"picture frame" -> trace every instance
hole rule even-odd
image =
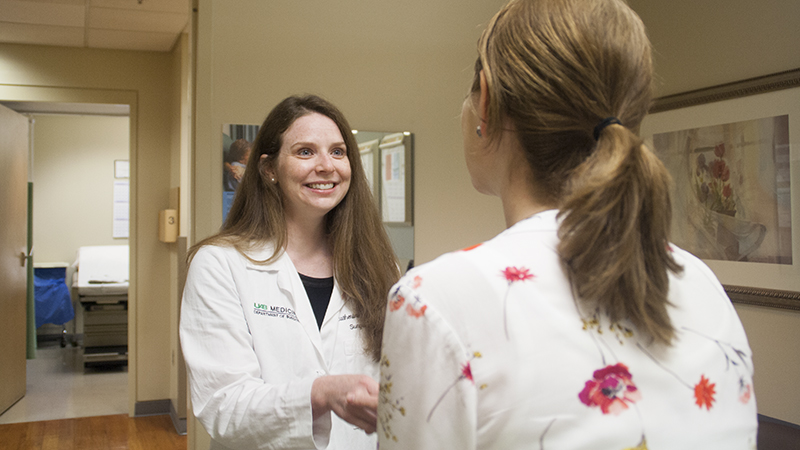
[[[737,303],[793,310],[800,310],[800,206],[800,135],[800,69],[788,71],[699,90],[657,98],[642,124],[640,134],[647,144],[665,163],[673,177],[673,234],[692,236],[702,234],[694,229],[688,229],[686,209],[681,209],[681,200],[686,197],[695,209],[702,192],[698,188],[704,184],[699,168],[707,159],[728,170],[722,160],[729,159],[732,186],[735,178],[740,181],[757,173],[763,178],[764,167],[778,179],[775,200],[767,202],[750,199],[750,205],[739,206],[741,210],[773,207],[775,219],[773,226],[758,224],[761,240],[765,234],[773,240],[778,233],[783,237],[766,246],[772,249],[773,256],[753,258],[739,254],[741,243],[735,243],[733,252],[720,257],[702,247],[698,254],[717,276],[733,302]],[[770,132],[786,140],[780,158],[767,150],[751,150],[759,147],[748,140],[751,135],[767,136],[760,141],[770,140]],[[736,144],[729,144],[729,153],[725,155],[724,139],[733,139],[731,129],[747,135],[748,139],[738,138],[740,143],[747,141],[750,149],[746,158],[735,152]],[[728,186],[724,192],[726,201],[737,188]],[[716,211],[705,215],[725,213],[717,201]],[[689,243],[707,242],[698,237]],[[752,195],[741,186],[742,195]],[[733,216],[736,212],[734,207],[727,215]],[[713,191],[721,198],[722,190]],[[685,153],[678,156],[678,147]],[[702,136],[695,139],[687,136]]]

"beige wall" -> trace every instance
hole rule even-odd
[[[35,118],[33,140],[35,148],[33,165],[34,189],[33,238],[36,262],[62,262],[71,263],[75,260],[78,247],[89,245],[128,245],[128,239],[112,238],[113,212],[114,160],[129,160],[129,117],[61,115],[46,115],[36,114]]]
[[[167,399],[170,395],[170,341],[169,264],[168,245],[157,241],[158,210],[167,208],[169,200],[171,154],[173,150],[171,112],[174,87],[172,81],[172,55],[164,53],[102,50],[24,45],[0,44],[0,100],[15,100],[61,102],[118,103],[130,105],[131,181],[131,277],[129,327],[129,347],[130,357],[129,384],[131,414],[136,402]]]
[[[326,97],[342,109],[354,128],[365,130],[407,130],[415,133],[415,258],[420,264],[441,254],[488,239],[505,228],[499,201],[473,191],[462,155],[459,110],[471,80],[477,39],[485,23],[504,1],[469,0],[378,2],[345,1],[333,2],[266,2],[255,0],[202,0],[199,5],[197,68],[197,103],[195,224],[198,239],[214,232],[221,225],[221,130],[224,123],[261,123],[270,109],[288,94],[317,93]]]
[[[675,0],[669,1],[629,0],[629,4],[639,13],[648,30],[654,48],[659,95],[668,95],[800,68],[800,53],[797,48],[800,37],[800,3],[796,0],[768,0],[756,2],[744,0]],[[800,350],[796,344],[800,339],[800,312],[742,305],[736,305],[749,339],[754,356],[755,374],[754,381],[759,413],[800,425],[800,392],[795,386],[800,377]],[[796,279],[791,290],[800,291],[800,279]]]
[[[800,68],[800,52],[796,49],[800,38],[800,3],[796,0],[764,0],[758,1],[738,0],[627,0],[642,19],[654,46],[658,95],[669,95],[789,70]]]

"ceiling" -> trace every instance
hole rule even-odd
[[[62,103],[26,101],[0,101],[0,104],[19,113],[28,114],[55,114],[88,115],[123,116],[129,116],[130,112],[130,105],[106,104],[78,103]]]
[[[0,42],[11,43],[94,48],[169,52],[189,21],[190,0],[0,0]]]

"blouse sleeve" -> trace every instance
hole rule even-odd
[[[313,422],[310,397],[313,376],[281,384],[268,384],[262,377],[262,368],[255,352],[234,279],[236,268],[220,249],[204,247],[195,256],[189,269],[182,302],[180,329],[181,344],[188,370],[193,412],[214,440],[230,448],[275,449],[297,449],[322,448],[327,447],[331,425],[329,413]]]
[[[444,318],[412,288],[398,283],[390,294],[385,325],[381,365],[381,378],[378,417],[379,448],[383,450],[392,449],[470,450],[475,448],[476,392],[471,370],[471,361],[481,355],[469,353]]]

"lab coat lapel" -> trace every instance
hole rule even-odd
[[[326,361],[332,361],[334,356],[334,350],[337,344],[337,339],[340,335],[338,327],[343,326],[339,317],[342,312],[344,305],[343,299],[337,283],[334,280],[334,286],[326,313],[320,330],[322,338],[323,344],[322,348]]]
[[[279,261],[280,265],[277,279],[279,287],[291,301],[298,319],[309,339],[315,348],[320,359],[325,363],[325,367],[328,367],[330,359],[325,358],[322,344],[322,340],[311,305],[304,287],[296,269],[288,256],[284,252]]]

